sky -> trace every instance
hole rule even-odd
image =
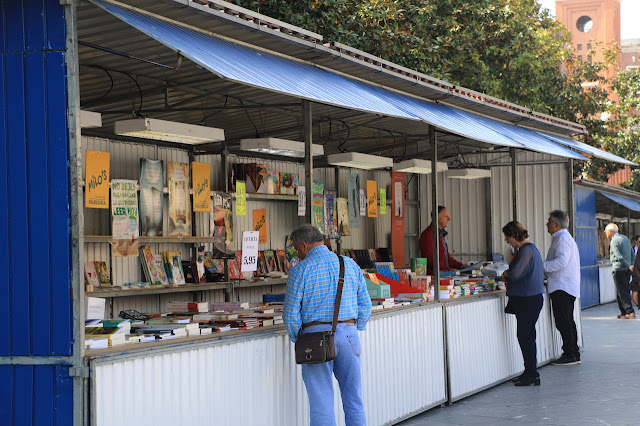
[[[621,39],[640,38],[640,27],[638,24],[638,18],[640,18],[640,0],[621,0]],[[541,5],[551,11],[551,14],[555,16],[555,0],[537,0]]]

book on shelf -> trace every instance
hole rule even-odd
[[[97,275],[97,271],[96,271],[94,262],[85,262],[84,268],[85,270],[85,276],[86,284],[93,286],[100,286],[100,283]]]
[[[184,271],[182,270],[181,255],[181,251],[173,251],[171,252],[164,252],[162,253],[166,271],[169,279],[169,283],[175,285],[180,285],[185,284]]]
[[[276,256],[278,264],[279,270],[284,273],[287,274],[289,273],[289,261],[286,255],[286,254],[285,250],[281,249],[277,249],[279,250],[276,250]]]
[[[244,163],[244,177],[245,183],[246,193],[253,193],[257,192],[257,167],[256,163]]]
[[[240,269],[236,260],[237,259],[228,259],[227,262],[228,262],[229,272],[229,278],[232,279],[239,279],[242,277],[241,274]]]
[[[280,193],[287,195],[297,195],[298,180],[298,176],[296,173],[280,172]]]
[[[267,193],[270,194],[280,194],[280,176],[279,172],[270,171],[268,172],[267,189]]]
[[[264,251],[265,260],[265,264],[267,269],[267,273],[273,272],[279,270],[276,260],[274,251],[269,249]]]
[[[153,285],[161,285],[168,284],[169,282],[166,275],[164,266],[162,263],[162,256],[158,256],[154,255],[151,249],[147,244],[140,247],[140,260],[146,280]]]
[[[186,260],[182,260],[181,262],[185,280],[185,284],[186,283],[194,284],[199,282],[199,279],[197,277],[197,270],[195,271],[195,275],[192,268],[191,261]]]
[[[256,193],[260,193],[267,194],[268,192],[268,175],[269,173],[266,164],[256,164]]]
[[[111,285],[109,274],[109,270],[105,261],[97,261],[94,262],[97,275],[101,286]]]

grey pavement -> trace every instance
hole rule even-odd
[[[619,312],[617,302],[582,310],[583,343],[584,347],[581,351],[582,364],[571,366],[559,366],[547,365],[540,368],[541,386],[516,387],[508,381],[448,406],[436,408],[400,423],[403,426],[430,425],[508,425],[524,423],[554,425],[640,425],[640,319],[630,320],[615,319]]]

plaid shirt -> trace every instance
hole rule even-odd
[[[336,255],[323,245],[319,245],[310,250],[305,259],[291,271],[287,285],[283,316],[284,323],[291,340],[295,342],[302,324],[318,321],[331,323],[333,318],[335,299],[339,275],[339,262]],[[371,315],[371,302],[362,272],[356,263],[350,258],[344,258],[345,268],[345,277],[339,314],[339,321],[355,319],[358,330],[365,330],[367,322]]]

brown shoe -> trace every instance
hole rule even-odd
[[[619,314],[621,315],[617,315],[617,319],[625,319],[626,315],[624,314]]]
[[[631,313],[626,315],[625,314],[624,319],[635,319],[636,317],[635,313]]]

